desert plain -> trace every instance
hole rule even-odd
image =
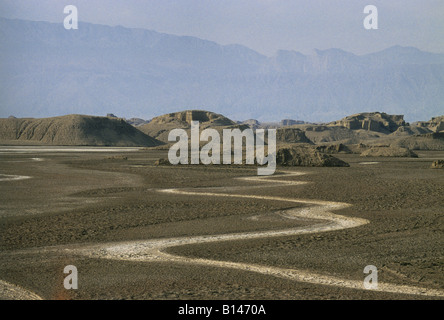
[[[155,165],[156,160],[167,157],[167,150],[152,148],[123,148],[2,146],[0,150],[0,298],[5,299],[223,299],[236,300],[267,299],[289,300],[299,299],[442,299],[444,295],[444,217],[443,213],[444,171],[430,168],[433,160],[444,158],[444,151],[416,151],[418,158],[361,157],[357,154],[338,154],[334,156],[348,163],[350,167],[277,167],[274,176],[258,178],[256,166],[234,165]],[[364,268],[369,265],[377,267],[379,290],[364,289]],[[74,265],[78,271],[78,289],[67,290],[64,286],[64,267]]]

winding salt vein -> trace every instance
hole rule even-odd
[[[0,181],[9,181],[22,180],[31,178],[30,176],[12,175],[0,174]]]
[[[33,292],[32,292],[14,284],[12,284],[3,280],[0,280],[0,296],[2,299],[5,298],[16,300],[42,300],[42,298],[38,295]]]
[[[344,216],[331,213],[330,210],[336,210],[351,206],[345,203],[317,200],[296,199],[270,196],[235,194],[211,192],[190,191],[175,189],[166,189],[158,191],[175,194],[202,196],[227,197],[257,199],[309,204],[314,206],[302,209],[287,209],[287,214],[291,216],[321,220],[327,221],[310,226],[273,231],[250,232],[175,238],[125,242],[96,245],[83,248],[78,252],[89,256],[109,259],[131,261],[154,261],[184,263],[196,265],[209,266],[249,271],[311,284],[333,286],[355,289],[364,290],[363,281],[351,280],[302,270],[243,263],[196,258],[175,255],[164,252],[167,248],[185,245],[227,241],[298,235],[339,230],[361,226],[370,223],[365,219]],[[371,291],[418,295],[444,297],[444,291],[442,290],[384,283],[379,282],[377,288]],[[299,181],[288,181],[273,179],[268,176],[238,178],[246,181],[271,182],[274,187],[281,185],[300,185],[306,183]],[[299,176],[305,174],[300,172],[285,172],[285,176]],[[243,188],[248,189],[249,185]]]

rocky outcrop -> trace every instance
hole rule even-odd
[[[125,119],[125,121],[131,125],[137,127],[146,124],[150,122],[150,120],[146,120],[139,118],[131,118],[129,119]]]
[[[432,168],[436,168],[443,169],[444,167],[444,160],[436,160],[438,161],[434,161],[432,164]]]
[[[173,122],[177,122],[190,125],[192,121],[199,121],[201,126],[210,126],[208,125],[224,126],[235,125],[235,122],[219,114],[207,111],[201,110],[187,110],[184,111],[166,114],[158,117],[153,118],[150,123],[155,124],[164,124]]]
[[[234,129],[236,128],[242,130],[249,128],[249,126],[244,124],[239,124],[219,114],[207,111],[199,110],[188,110],[180,112],[171,113],[153,118],[149,123],[139,126],[138,129],[150,136],[151,136],[168,144],[168,135],[171,130],[176,129],[185,129],[189,135],[192,121],[199,121],[199,126],[200,130],[211,128],[215,129],[221,133],[223,129]]]
[[[345,145],[341,143],[337,144],[327,145],[322,145],[316,146],[316,150],[317,150],[323,153],[333,154],[336,153],[349,153],[347,154],[353,153],[350,148]]]
[[[439,132],[444,131],[444,116],[439,116],[437,117],[433,117],[431,120],[427,121],[422,121],[414,123],[415,126],[422,128],[426,128],[434,132]]]
[[[293,143],[304,143],[313,144],[313,143],[310,139],[309,140],[305,134],[305,132],[299,129],[293,128],[280,128],[282,129],[277,129],[276,134],[276,139],[278,142]]]
[[[407,148],[396,147],[390,146],[374,146],[369,149],[362,152],[361,155],[363,157],[413,157],[417,158],[418,156],[416,153],[411,150]]]
[[[306,122],[299,120],[287,119],[283,119],[282,121],[281,119],[280,125],[283,126],[289,126],[301,124],[303,124]]]
[[[327,126],[323,125],[313,125],[311,126],[307,126],[305,129],[306,131],[321,132],[325,131],[329,129]]]
[[[260,124],[260,122],[258,120],[254,119],[250,119],[240,122],[240,124],[243,124],[251,126],[259,126]]]
[[[278,149],[276,159],[276,164],[284,166],[297,166],[320,167],[348,167],[349,164],[333,156],[322,153],[316,150],[312,147],[301,147],[287,147]]]
[[[444,132],[438,132],[434,133],[430,133],[419,136],[427,139],[438,140],[444,140]]]
[[[171,165],[171,164],[168,159],[164,158],[159,158],[161,159],[156,160],[154,164],[154,165],[159,166]]]
[[[335,126],[342,126],[349,129],[354,130],[358,130],[360,129],[385,133],[389,133],[394,132],[401,126],[405,126],[404,115],[390,115],[385,113],[375,112],[370,113],[361,113],[349,116],[338,121],[333,122],[328,125]]]

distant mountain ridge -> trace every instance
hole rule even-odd
[[[339,49],[315,50],[314,55],[306,55],[293,51],[279,51],[274,57],[268,57],[240,45],[222,45],[193,37],[169,35],[147,30],[79,23],[79,30],[65,30],[61,24],[0,18],[0,118],[11,115],[39,117],[73,113],[84,114],[104,114],[111,112],[129,117],[150,118],[161,113],[169,113],[181,109],[208,109],[238,120],[255,118],[260,121],[277,121],[288,118],[327,122],[366,110],[378,110],[391,114],[404,114],[407,121],[426,120],[444,111],[444,54],[426,53],[415,48],[395,46],[379,52],[360,56]]]

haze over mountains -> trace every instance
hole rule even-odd
[[[157,115],[185,109],[200,109],[213,110],[235,120],[256,119],[263,121],[276,121],[287,118],[309,121],[333,121],[358,112],[378,110],[392,114],[404,114],[406,121],[427,120],[442,113],[444,109],[444,55],[423,52],[415,48],[394,46],[378,53],[359,56],[337,49],[321,51],[317,50],[310,57],[294,51],[279,51],[274,57],[267,57],[240,45],[221,46],[216,43],[191,37],[182,37],[158,33],[154,31],[80,23],[78,30],[65,30],[62,24],[57,24],[0,18],[0,117],[43,117],[73,113],[103,115],[111,112],[122,116],[148,119]]]

